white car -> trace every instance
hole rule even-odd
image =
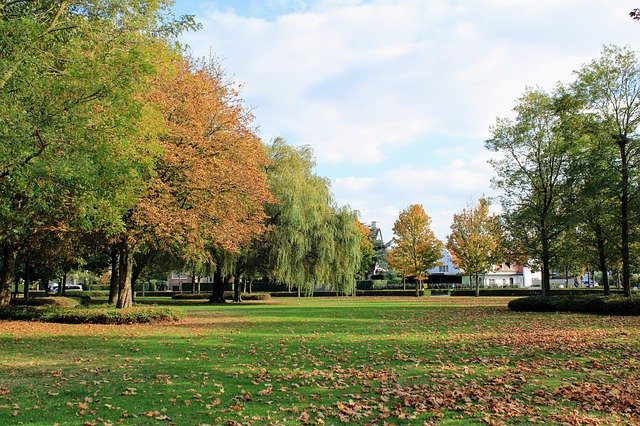
[[[65,287],[65,291],[83,291],[83,289],[82,285],[78,284],[67,284]],[[53,284],[50,288],[50,292],[54,292],[54,293],[58,291],[58,284]]]

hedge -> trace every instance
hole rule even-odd
[[[515,299],[508,303],[509,309],[513,311],[528,312],[570,312],[609,315],[640,315],[640,297],[635,297],[627,298],[616,295],[612,296],[592,295],[573,295],[542,297],[540,296],[533,296]]]
[[[136,291],[136,297],[172,297],[174,293],[173,294],[171,290],[168,290],[164,291],[145,291],[144,294],[140,291]]]
[[[415,289],[403,290],[398,289],[394,290],[356,290],[356,296],[366,296],[373,297],[382,296],[394,296],[415,297],[416,293]],[[348,295],[340,294],[335,292],[314,292],[312,297],[339,297],[350,296]],[[298,292],[273,292],[269,294],[273,297],[298,297]],[[424,290],[420,290],[420,296],[431,296],[431,290],[426,289]],[[302,292],[301,297],[309,297]]]
[[[187,293],[174,293],[172,296],[173,299],[178,300],[208,300],[211,295],[206,293],[195,294]],[[248,301],[267,300],[271,300],[271,295],[268,293],[241,293],[242,300]],[[225,292],[224,297],[228,300],[233,300],[234,294],[233,292]]]
[[[480,288],[480,296],[497,297],[505,297],[538,296],[542,295],[542,290],[539,288],[492,288],[494,289]],[[551,295],[603,295],[603,289],[601,288],[595,289],[585,288],[583,289],[551,289]],[[451,296],[475,296],[475,289],[453,289],[449,291]],[[611,294],[622,294],[622,290],[612,289]]]
[[[125,324],[152,323],[170,321],[176,321],[184,317],[184,313],[174,308],[166,307],[134,307],[126,309],[116,309],[112,307],[63,307],[50,305],[48,306],[9,306],[0,308],[0,319],[34,321],[75,324]]]
[[[77,306],[81,303],[77,298],[65,297],[59,296],[61,297],[45,297],[21,298],[15,298],[10,300],[10,305],[15,306],[49,306],[70,307]]]

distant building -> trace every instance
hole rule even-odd
[[[534,272],[529,268],[522,265],[514,264],[509,262],[505,262],[494,266],[491,271],[479,277],[479,285],[485,287],[526,287],[539,286],[541,283],[541,271]]]
[[[428,275],[461,275],[461,270],[457,268],[453,261],[452,257],[447,249],[443,247],[441,250],[441,256],[438,262],[438,265],[428,271]]]

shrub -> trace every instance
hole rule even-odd
[[[627,298],[619,296],[583,295],[568,295],[564,296],[553,296],[547,297],[533,296],[511,300],[508,304],[509,309],[513,311],[544,312],[567,312],[584,313],[608,315],[640,315],[640,298],[637,297]]]
[[[127,309],[116,309],[112,307],[97,306],[93,307],[63,307],[50,305],[48,306],[12,306],[0,308],[0,319],[26,320],[58,323],[81,324],[127,324],[150,323],[170,321],[176,321],[184,317],[184,313],[174,308],[150,306],[146,307],[135,307]]]
[[[176,293],[172,295],[172,299],[179,300],[208,300],[211,295],[207,293],[194,294],[188,293]],[[247,301],[270,300],[272,296],[268,293],[241,293],[241,298]],[[225,292],[224,296],[226,300],[232,300],[234,296],[234,292]]]
[[[380,290],[358,291],[356,296],[397,296],[416,297],[416,290],[414,289],[403,290],[399,289],[394,289],[390,290]],[[420,296],[431,296],[431,290],[426,289],[424,290],[420,290]]]
[[[25,298],[19,298],[11,299],[10,304],[16,306],[48,306],[71,307],[80,305],[80,300],[75,298],[65,297],[57,297],[36,297],[24,299]]]
[[[170,292],[172,291],[166,290],[168,291],[145,291],[144,293],[144,297],[172,297],[174,293]],[[143,296],[143,292],[139,291],[136,292],[136,297],[141,297]]]

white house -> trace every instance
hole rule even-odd
[[[447,249],[443,247],[441,250],[441,256],[438,262],[438,266],[437,266],[427,271],[428,275],[446,275],[450,276],[461,275],[461,270],[454,264],[451,256]]]
[[[492,271],[480,276],[480,286],[489,287],[524,287],[539,286],[541,283],[541,271],[533,272],[530,268],[508,262],[506,262],[499,265],[495,265]]]

